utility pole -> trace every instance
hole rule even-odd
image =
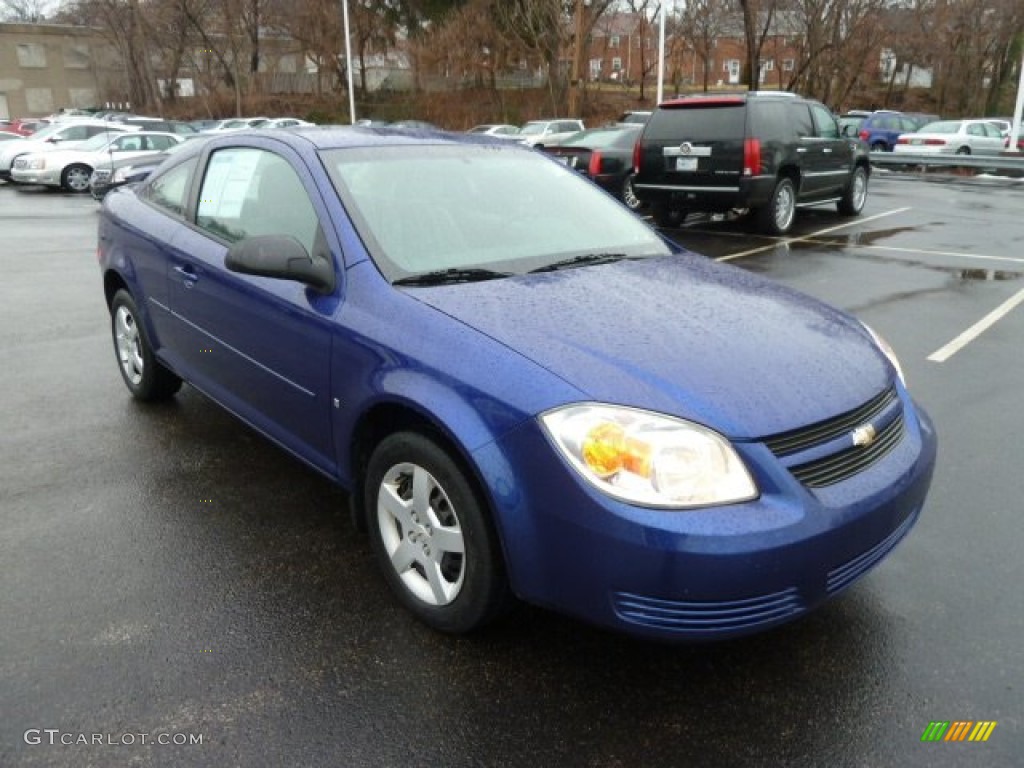
[[[584,37],[584,0],[575,0],[574,23],[574,44],[568,105],[569,116],[582,118],[583,97],[583,80],[584,58],[586,47]]]

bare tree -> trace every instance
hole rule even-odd
[[[639,44],[638,48],[640,76],[640,99],[644,101],[646,79],[658,64],[657,57],[650,55],[646,43],[653,26],[653,20],[657,19],[661,11],[661,0],[627,0],[627,4],[635,19],[636,38]]]
[[[713,56],[718,41],[728,29],[731,10],[731,0],[689,0],[679,20],[679,38],[685,40],[695,59],[699,59],[702,65],[702,75],[701,79],[703,90],[708,91]],[[683,52],[676,50],[676,59]],[[696,73],[691,70],[691,78],[695,78]]]
[[[44,0],[1,0],[0,5],[0,21],[4,21],[16,23],[38,23],[44,21],[47,17],[47,7],[51,4]]]

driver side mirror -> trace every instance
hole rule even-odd
[[[229,270],[240,273],[302,282],[323,293],[331,293],[335,286],[335,273],[330,257],[325,253],[311,257],[303,245],[291,236],[281,235],[260,235],[243,239],[230,247],[225,258],[225,265]]]

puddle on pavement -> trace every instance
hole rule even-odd
[[[1019,279],[1023,276],[1022,273],[997,270],[979,269],[965,269],[961,270],[949,270],[956,277],[965,281],[1006,281]]]
[[[880,254],[862,250],[850,252],[848,256],[859,260],[884,264],[895,264],[908,265],[946,274],[957,280],[967,282],[975,281],[990,282],[1011,281],[1024,278],[1024,272],[971,268],[967,269],[931,263],[902,256],[896,259]],[[832,237],[782,243],[774,250],[765,252],[764,256],[783,255],[789,251],[827,252],[833,250],[841,250],[853,243],[853,238]],[[863,234],[857,244],[862,246],[868,245]],[[744,266],[750,268],[753,262],[745,262]],[[889,234],[904,230],[887,230]],[[864,233],[870,236],[879,233]]]

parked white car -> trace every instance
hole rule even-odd
[[[527,122],[522,128],[519,135],[520,143],[537,148],[559,145],[562,141],[575,133],[584,130],[585,126],[581,120],[575,119],[544,119]]]
[[[0,179],[11,180],[11,167],[15,159],[24,154],[76,147],[98,134],[111,134],[134,130],[127,127],[96,120],[74,120],[76,121],[54,123],[42,128],[21,142],[5,142],[0,152]]]
[[[466,132],[470,134],[491,136],[497,138],[514,140],[518,140],[522,137],[518,126],[506,124],[484,124],[473,127]]]
[[[173,133],[140,131],[113,135],[99,134],[75,148],[54,150],[20,155],[14,162],[11,172],[11,180],[17,183],[61,187],[68,191],[79,193],[88,191],[91,174],[96,166],[117,159],[142,156],[163,151],[183,141],[181,137]]]
[[[966,119],[964,120],[946,120],[929,123],[912,133],[900,134],[892,151],[897,154],[924,154],[997,155],[1004,150],[1004,138],[997,127],[986,119]]]
[[[258,126],[262,129],[302,127],[307,127],[314,126],[317,124],[292,117],[283,117],[271,119]]]
[[[222,120],[216,126],[207,129],[202,133],[217,133],[243,130],[249,128],[262,127],[265,123],[269,122],[269,118],[265,117],[253,117],[249,118],[230,118]]]

